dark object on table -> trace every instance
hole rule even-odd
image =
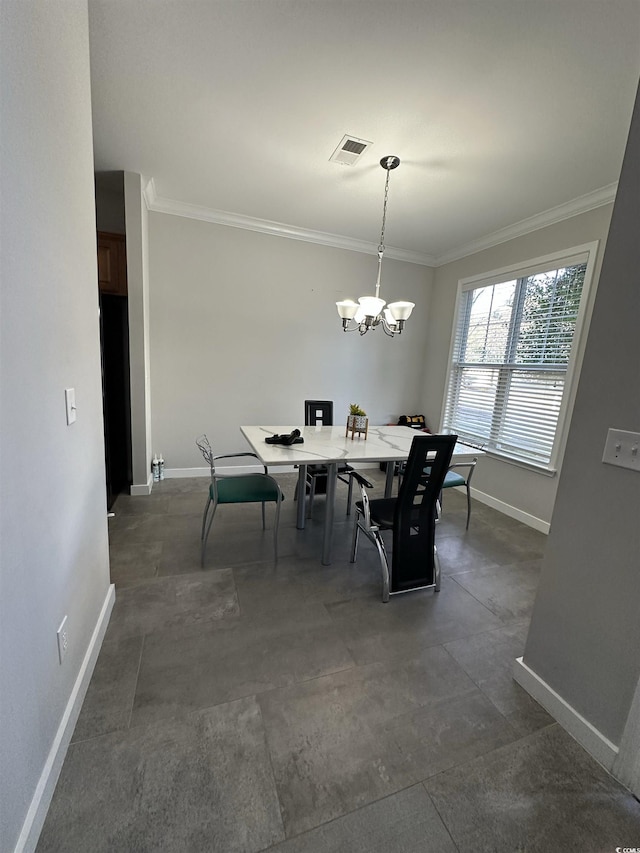
[[[266,437],[264,441],[268,444],[277,444],[287,446],[295,444],[300,444],[304,442],[304,440],[301,436],[299,429],[295,429],[289,434],[281,434],[279,435],[275,434],[271,437]]]

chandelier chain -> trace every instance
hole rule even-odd
[[[384,196],[382,223],[380,239],[378,248],[378,252],[380,256],[384,253],[385,246],[384,245],[384,240],[386,224],[386,217],[388,198],[390,172],[390,168],[386,168],[386,176]]]

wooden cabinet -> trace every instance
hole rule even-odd
[[[125,296],[127,295],[126,243],[124,235],[104,232],[98,232],[97,239],[98,278],[100,292],[107,294]]]

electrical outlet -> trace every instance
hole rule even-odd
[[[67,623],[67,616],[66,614],[57,631],[57,638],[59,658],[60,665],[62,664],[67,653],[69,641]]]

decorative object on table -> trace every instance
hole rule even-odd
[[[206,434],[196,439],[196,444],[210,468],[211,481],[202,521],[201,536],[201,566],[204,567],[206,544],[217,508],[219,504],[262,503],[262,525],[265,530],[265,503],[270,502],[276,503],[276,510],[274,530],[274,553],[276,563],[278,558],[278,531],[281,503],[284,497],[277,481],[267,473],[268,469],[254,452],[245,452],[215,456]],[[244,457],[251,457],[256,460],[255,465],[263,469],[261,473],[246,473],[234,475],[216,473],[216,462],[222,459],[235,459]],[[214,505],[210,517],[208,516],[211,505]]]
[[[398,419],[398,425],[408,426],[413,429],[419,430],[430,433],[431,432],[427,427],[425,415],[420,414],[415,415],[401,415]]]
[[[351,432],[351,439],[353,439],[356,433],[359,437],[364,434],[365,441],[368,433],[368,419],[364,410],[357,404],[351,404],[349,414],[347,418],[347,426],[345,436],[348,436]]]
[[[401,162],[396,155],[382,157],[380,164],[386,171],[382,224],[378,252],[378,264],[375,296],[364,296],[359,298],[357,303],[349,298],[335,303],[342,321],[343,331],[359,331],[362,336],[371,329],[381,326],[386,334],[390,336],[402,333],[405,323],[415,306],[414,302],[400,301],[391,303],[385,308],[385,301],[379,297],[382,260],[385,249],[384,242],[390,171],[398,167]]]
[[[439,497],[457,439],[456,435],[429,435],[415,434],[405,469],[403,486],[397,497],[370,500],[366,490],[372,486],[356,472],[352,475],[360,485],[362,500],[356,502],[356,515],[352,542],[351,563],[356,561],[359,533],[363,532],[376,547],[380,559],[383,579],[382,600],[388,602],[390,594],[431,587],[437,592],[440,588],[440,569],[435,542],[435,530]],[[384,530],[393,532],[392,562],[390,567],[382,534]]]
[[[290,446],[294,444],[300,444],[304,443],[304,440],[301,436],[300,429],[294,429],[288,434],[274,434],[273,436],[264,438],[267,444],[275,444],[287,446]]]
[[[311,518],[315,496],[326,494],[328,470],[325,464],[308,464],[306,468],[306,491],[308,495],[306,513],[307,518]],[[323,400],[305,400],[305,426],[333,426],[333,401]],[[351,511],[353,482],[350,475],[353,470],[351,466],[345,463],[340,463],[337,469],[337,479],[348,485],[347,506],[346,514],[350,515]],[[296,500],[298,495],[298,485],[297,483],[293,499]]]

